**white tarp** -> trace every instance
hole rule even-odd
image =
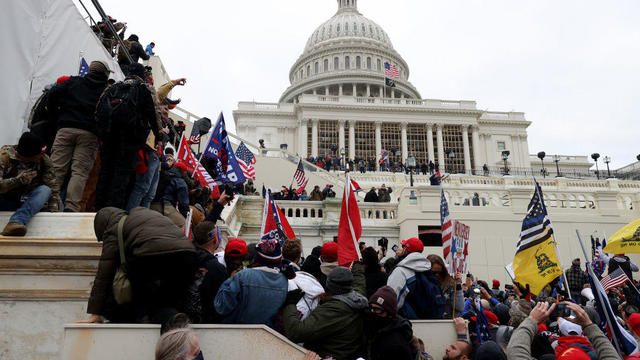
[[[33,104],[41,94],[44,87],[56,81],[58,77],[65,75],[78,75],[81,56],[89,63],[95,60],[106,61],[114,73],[110,76],[118,81],[124,78],[117,64],[102,45],[71,0],[3,0],[0,15],[0,48],[3,49],[0,64],[0,145],[16,143],[20,135],[26,128],[26,120]]]

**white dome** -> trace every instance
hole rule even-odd
[[[393,49],[393,46],[386,32],[376,23],[362,15],[354,9],[340,9],[335,15],[317,28],[312,34],[308,40],[304,52],[306,53],[311,51],[316,45],[320,45],[332,40],[361,39],[372,40],[389,49]]]

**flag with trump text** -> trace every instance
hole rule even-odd
[[[246,182],[245,177],[238,163],[231,145],[226,129],[224,118],[221,112],[203,154],[216,162],[216,179],[225,183],[230,182],[236,185]]]
[[[190,173],[194,172],[198,164],[198,162],[196,158],[189,147],[189,143],[184,134],[183,133],[178,149],[176,162],[182,162],[186,166],[186,170]]]
[[[236,158],[240,167],[245,178],[255,180],[255,169],[254,165],[256,162],[256,158],[254,155],[242,141],[235,150]]]
[[[197,165],[193,173],[194,177],[199,183],[203,187],[208,187],[211,191],[211,198],[214,199],[218,198],[220,195],[219,186],[202,165],[196,160]]]
[[[361,221],[359,209],[353,189],[349,173],[347,173],[345,183],[340,216],[338,232],[338,264],[342,266],[347,265],[354,261],[360,260],[359,241],[362,231]]]
[[[562,271],[556,249],[556,245],[553,235],[553,229],[544,203],[542,191],[538,183],[534,180],[535,190],[527,209],[527,213],[523,221],[520,235],[513,264],[516,280],[524,286],[528,283],[532,294],[538,294],[549,283],[561,275]]]

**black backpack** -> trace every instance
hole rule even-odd
[[[57,124],[56,119],[54,119],[51,112],[47,109],[47,105],[51,88],[53,86],[48,86],[43,89],[43,92],[35,103],[30,112],[28,122],[28,127],[31,132],[37,135],[44,140],[47,146],[46,153],[50,155],[57,130]]]
[[[442,319],[445,309],[445,298],[441,289],[438,281],[432,271],[428,270],[423,272],[416,272],[414,277],[410,278],[407,283],[409,290],[405,303],[409,305],[414,314],[411,314],[405,310],[405,315],[419,319]]]
[[[99,100],[96,109],[96,118],[99,137],[103,139],[108,138],[114,135],[120,136],[139,144],[144,144],[151,128],[139,113],[138,104],[140,100],[140,89],[144,85],[141,80],[134,78],[127,78],[124,82],[119,82],[109,87],[104,91]]]

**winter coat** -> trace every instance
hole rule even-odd
[[[376,324],[382,319],[375,319],[379,316],[372,314],[368,314],[365,329],[367,333],[367,360],[384,360],[388,359],[401,360],[410,360],[414,359],[410,343],[413,336],[412,326],[411,322],[403,318],[389,320],[389,324],[380,329],[376,329]]]
[[[579,292],[584,288],[584,284],[588,283],[588,278],[584,271],[579,267],[581,266],[573,264],[570,268],[565,271],[567,282],[570,290],[575,292]]]
[[[367,202],[379,202],[379,199],[377,193],[376,194],[375,190],[370,190],[370,191],[366,193],[364,201]]]
[[[313,201],[321,201],[323,200],[323,196],[322,192],[318,189],[314,189],[311,193],[310,196],[310,200]]]
[[[192,253],[196,251],[193,245],[185,236],[182,230],[175,226],[171,220],[157,212],[144,207],[139,207],[131,210],[124,223],[123,232],[123,242],[127,261],[133,258],[179,253],[181,252]],[[127,215],[125,211],[117,208],[109,207],[98,212],[94,220],[94,227],[97,239],[102,245],[102,251],[97,271],[89,299],[87,313],[102,315],[108,290],[112,285],[113,279],[120,262],[117,234],[117,225],[121,217]]]
[[[162,194],[156,194],[160,196],[162,201],[173,206],[178,205],[179,212],[186,218],[189,211],[189,194],[188,187],[182,176],[179,169],[173,167],[160,174],[163,179],[159,180],[164,183]]]
[[[131,41],[131,45],[129,51],[130,54],[133,59],[134,63],[136,63],[140,60],[138,59],[141,58],[144,60],[149,60],[149,56],[144,50],[142,45],[137,41],[133,41],[129,40]]]
[[[496,342],[492,341],[487,341],[480,345],[477,349],[474,356],[473,360],[507,360],[507,356],[502,349]]]
[[[407,282],[414,277],[416,272],[423,272],[431,269],[431,263],[422,253],[414,252],[415,253],[410,253],[398,263],[393,271],[389,276],[387,283],[398,295],[398,309],[401,309],[409,292],[407,285]]]
[[[58,129],[63,128],[75,128],[85,130],[97,135],[97,123],[95,117],[96,106],[100,97],[107,85],[108,76],[103,73],[95,73],[91,72],[82,77],[72,77],[63,83],[53,87],[49,94],[47,107],[52,115],[52,118],[57,119]]]
[[[464,299],[463,291],[460,289],[454,292],[454,282],[452,278],[449,282],[441,284],[441,289],[445,298],[445,312],[443,318],[447,319],[452,317],[452,311],[455,311],[455,317],[460,317],[465,307],[464,304],[465,300]],[[455,298],[455,310],[454,307],[454,296]]]
[[[380,188],[378,191],[378,196],[379,202],[389,202],[391,201],[390,194],[392,191],[392,189],[390,188]]]
[[[366,288],[366,297],[369,298],[381,287],[386,286],[388,278],[388,274],[382,271],[379,266],[372,269],[368,268],[365,270]]]
[[[17,145],[7,145],[0,148],[0,195],[7,198],[20,201],[20,197],[29,193],[39,186],[44,185],[48,186],[52,191],[49,203],[49,210],[55,211],[58,209],[59,193],[54,191],[56,183],[53,165],[50,159],[47,155],[43,156],[38,163],[25,163],[18,159],[17,154]],[[38,174],[28,185],[24,185],[16,178],[22,173],[31,169],[36,170]]]
[[[586,337],[580,336],[562,336],[558,338],[557,345],[554,349],[557,358],[567,349],[573,344],[578,344],[583,346],[587,348],[593,348],[591,344]]]
[[[296,305],[287,305],[282,313],[286,336],[292,341],[298,343],[304,343],[304,347],[317,353],[322,358],[331,356],[337,360],[352,360],[362,355],[364,351],[364,343],[363,334],[364,324],[363,317],[364,311],[368,306],[368,302],[364,295],[365,283],[362,265],[355,263],[352,269],[354,278],[353,285],[354,290],[347,294],[335,295],[329,300],[319,305],[305,320],[299,320]]]
[[[221,285],[227,278],[227,272],[225,266],[221,264],[215,256],[202,248],[197,248],[197,252],[199,268],[206,270],[206,272],[199,287],[202,310],[202,323],[217,323],[221,322],[222,318],[215,310],[214,304],[214,300]]]
[[[639,270],[637,265],[631,262],[630,258],[626,256],[617,256],[617,255],[609,259],[608,265],[609,264],[608,274],[610,274],[618,268],[622,268],[625,273],[629,279],[633,279],[632,272],[636,272]]]
[[[240,324],[264,324],[272,327],[273,320],[284,303],[288,290],[288,279],[277,270],[263,266],[241,270],[232,277],[226,280],[220,287],[214,301],[216,311],[224,317],[223,323]]]
[[[530,360],[534,358],[531,355],[531,344],[535,335],[538,331],[538,325],[530,318],[526,318],[513,333],[510,341],[507,347],[507,358],[510,360]],[[598,359],[601,360],[609,360],[620,359],[619,355],[607,337],[602,332],[597,325],[593,323],[583,328],[583,331],[589,341],[596,350]]]

